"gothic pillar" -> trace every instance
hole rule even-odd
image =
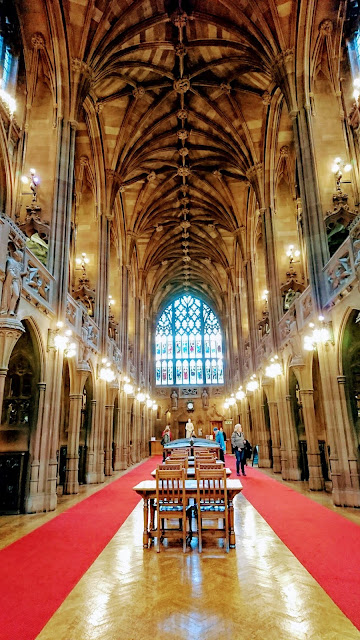
[[[83,397],[82,393],[74,393],[69,395],[70,404],[69,411],[68,439],[67,446],[66,469],[66,476],[64,488],[64,494],[77,494],[79,489],[78,476],[79,454],[79,441],[81,418],[81,413]]]
[[[262,217],[264,237],[265,257],[267,284],[270,293],[268,302],[270,329],[274,349],[277,350],[278,346],[278,323],[280,319],[280,309],[281,305],[280,296],[280,286],[278,280],[278,274],[274,236],[271,207],[260,209]]]
[[[316,429],[316,419],[313,398],[313,389],[300,389],[300,396],[302,407],[307,443],[307,454],[309,470],[309,486],[310,490],[323,490],[324,484],[320,459],[320,454]]]
[[[44,409],[46,386],[45,382],[38,383],[39,395],[37,422],[36,429],[30,447],[30,471],[29,492],[26,503],[26,513],[36,513],[44,510],[44,496],[40,484],[40,468],[41,462],[44,464],[40,457],[41,455],[41,440],[43,436],[43,431],[45,427],[44,420]]]
[[[121,407],[117,406],[114,410],[114,418],[115,422],[114,435],[114,471],[118,471],[124,468],[122,465],[122,453],[123,444],[122,446],[121,427]]]
[[[95,454],[96,416],[97,412],[96,408],[97,404],[96,400],[91,400],[91,424],[88,445],[86,464],[86,480],[87,484],[97,483],[95,466],[95,462],[96,452]]]
[[[112,461],[113,424],[114,413],[114,405],[105,405],[105,438],[104,442],[105,446],[105,459],[104,463],[105,472],[105,476],[110,476],[113,474]]]
[[[279,418],[278,411],[277,402],[273,401],[268,401],[269,412],[272,444],[273,469],[274,473],[281,473],[281,462],[280,439]]]

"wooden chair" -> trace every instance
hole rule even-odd
[[[217,464],[216,462],[216,458],[213,456],[201,456],[195,458],[195,468],[197,468],[199,464],[206,463],[212,463]]]
[[[161,538],[179,537],[179,532],[181,532],[183,543],[183,552],[186,552],[187,518],[186,510],[187,504],[185,489],[185,482],[186,474],[184,469],[173,470],[168,468],[164,469],[157,468],[156,473],[156,502],[157,524],[157,531],[158,545],[157,552],[160,552],[161,542]],[[175,519],[179,520],[179,529],[165,529],[165,521],[169,519]]]
[[[226,472],[225,468],[215,469],[196,469],[197,488],[197,515],[199,548],[199,552],[202,553],[202,547],[203,531],[211,532],[212,537],[225,539],[224,545],[228,553],[229,549],[229,527],[228,506],[226,482]],[[216,528],[203,527],[203,521],[217,521]],[[220,518],[224,527],[220,530],[218,526]]]
[[[202,470],[221,470],[224,468],[215,461],[209,461],[211,462],[205,461],[199,461],[197,465],[197,469]]]
[[[186,471],[188,467],[188,458],[186,457],[175,457],[169,456],[171,457],[167,458],[166,457],[165,464],[174,464],[179,463]]]

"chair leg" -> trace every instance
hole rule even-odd
[[[199,553],[202,553],[202,526],[201,517],[200,508],[199,506],[197,510],[198,512],[198,537]]]
[[[160,551],[160,527],[161,523],[160,512],[158,509],[157,514],[157,553],[161,552]]]

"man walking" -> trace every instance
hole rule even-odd
[[[246,461],[245,456],[245,440],[244,435],[241,430],[241,424],[235,424],[234,431],[231,437],[231,442],[236,458],[236,467],[237,475],[240,476],[240,465],[243,476],[247,476],[244,469]]]

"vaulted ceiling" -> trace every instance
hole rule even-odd
[[[158,294],[159,290],[173,294],[187,287],[216,300],[226,288],[229,269],[234,265],[236,240],[246,223],[249,194],[249,176],[263,157],[264,124],[271,91],[273,87],[272,65],[277,54],[289,46],[291,3],[255,0],[136,0],[98,1],[93,3],[64,2],[71,27],[73,57],[84,61],[91,71],[91,87],[84,103],[85,111],[95,114],[101,137],[101,151],[106,169],[106,181],[110,208],[115,208],[132,240],[132,244],[149,293]]]

